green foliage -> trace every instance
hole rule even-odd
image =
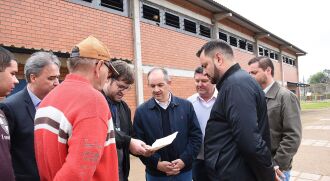
[[[329,82],[329,78],[326,72],[322,71],[324,72],[317,72],[317,73],[312,75],[309,79],[309,81],[308,79],[309,84],[326,83]]]

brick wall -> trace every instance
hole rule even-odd
[[[132,19],[125,17],[62,0],[14,0],[0,0],[0,44],[7,46],[23,47],[29,49],[40,49],[56,51],[69,52],[73,45],[77,43],[89,35],[93,35],[100,39],[109,47],[111,55],[115,57],[133,60],[134,56],[133,47],[133,40]],[[207,41],[201,38],[143,22],[141,22],[142,65],[149,65],[166,67],[189,70],[193,71],[199,64],[199,62],[195,55],[196,51]],[[195,92],[194,82],[192,78],[178,77],[172,77],[172,90],[175,95],[183,98],[187,98]],[[186,1],[176,0],[168,0],[173,3],[207,17],[211,17],[211,13]],[[234,48],[235,58],[240,64],[242,68],[247,70],[247,62],[255,56],[248,52]],[[285,64],[285,79],[289,81],[297,82],[297,68]],[[132,110],[133,115],[136,107],[135,83],[125,97]],[[220,22],[226,25],[248,35],[253,36],[252,32],[237,24],[228,20],[223,20]],[[143,80],[144,86],[144,99],[146,100],[151,97],[151,91],[147,85],[146,76],[145,74]],[[275,75],[275,79],[280,80],[280,74],[276,71]],[[280,70],[278,63],[275,63],[275,70]],[[23,63],[20,67],[20,74],[22,74]],[[61,71],[64,75],[66,72],[65,67]],[[19,62],[24,63],[24,60]]]
[[[195,55],[198,50],[206,41],[200,38],[177,32],[172,30],[141,22],[141,34],[142,54],[142,58],[143,64],[148,65],[156,65],[158,66],[175,68],[179,69],[194,70],[199,64],[198,60]]]
[[[61,0],[14,0],[1,0],[0,3],[0,43],[9,46],[14,45],[20,47],[67,52],[71,50],[72,46],[80,41],[89,35],[93,35],[102,40],[109,48],[112,56],[130,59],[133,59],[133,47],[132,26],[131,19],[106,12],[98,10]]]

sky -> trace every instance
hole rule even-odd
[[[308,53],[304,56],[299,56],[299,80],[307,82],[309,77],[314,74],[325,69],[330,69],[330,8],[330,2],[323,0],[307,1],[309,0],[214,0],[265,29],[275,35],[281,38]]]

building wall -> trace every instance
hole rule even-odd
[[[21,47],[56,51],[69,52],[74,44],[76,44],[89,35],[93,35],[101,39],[109,48],[109,50],[113,57],[117,57],[133,59],[133,48],[132,25],[130,18],[94,9],[62,0],[19,0],[14,1],[10,0],[0,0],[0,17],[1,21],[0,34],[0,43],[9,46]]]
[[[134,61],[132,20],[131,18],[69,2],[65,0],[19,0],[14,1],[10,0],[0,0],[0,44],[28,49],[39,49],[65,52],[69,52],[74,45],[89,35],[93,35],[100,39],[108,46],[112,57],[127,59]],[[196,51],[209,39],[180,32],[172,28],[158,26],[154,24],[146,22],[141,18],[141,28],[142,62],[143,66],[157,66],[175,69],[193,71],[199,64],[198,60],[195,55]],[[194,80],[190,77],[175,75],[172,78],[172,83],[171,87],[174,94],[181,97],[186,98],[195,93]],[[196,14],[196,20],[209,19],[212,15],[211,13],[186,1],[178,0],[169,0],[165,3],[169,3],[186,9],[190,16]],[[253,40],[253,33],[242,26],[226,19],[220,21],[222,26],[228,29],[234,29],[249,40]],[[240,64],[243,69],[248,70],[247,61],[254,57],[253,53],[249,52],[233,47],[235,54],[235,58]],[[298,82],[296,67],[285,64],[284,67],[286,81]],[[133,115],[136,107],[136,103],[135,84],[125,97],[132,110]],[[151,97],[151,91],[147,85],[146,74],[143,74],[144,101]],[[281,80],[280,66],[278,61],[274,61],[275,67],[275,80]],[[18,55],[20,60],[20,73],[19,77],[23,77],[22,68],[27,55]],[[278,47],[278,45],[263,39],[262,43],[269,43],[271,46]],[[62,76],[68,72],[64,64],[61,70]],[[164,1],[152,0],[155,3],[164,3]]]

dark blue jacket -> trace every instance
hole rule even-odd
[[[17,181],[38,181],[39,179],[38,171],[36,162],[35,158],[34,145],[34,118],[36,110],[32,101],[29,95],[26,86],[24,89],[9,97],[4,100],[4,102],[0,103],[0,107],[6,115],[8,122],[10,131],[11,143],[11,152],[13,165],[15,176]]]
[[[168,108],[169,110],[169,117],[171,133],[178,131],[177,138],[173,141],[172,146],[175,155],[185,163],[185,166],[182,172],[190,170],[192,166],[192,160],[195,159],[200,149],[202,141],[202,134],[193,106],[189,101],[176,97],[172,95],[171,101]],[[156,139],[164,137],[162,128],[161,111],[155,100],[152,98],[146,102],[139,106],[136,111],[133,124],[133,128],[137,138],[143,141],[148,145],[152,145]],[[155,154],[148,158],[141,156],[140,159],[146,166],[146,171],[150,174],[156,176],[166,176],[166,174],[157,170],[158,161],[161,161],[165,154],[164,149],[160,149]]]
[[[205,155],[205,160],[208,165],[215,170],[218,176],[217,180],[224,181],[273,181],[275,177],[271,159],[270,144],[270,133],[267,114],[267,107],[264,93],[258,84],[247,72],[242,70],[238,64],[235,64],[226,72],[217,84],[218,94],[216,101],[211,111],[209,119],[206,128],[204,141]]]

